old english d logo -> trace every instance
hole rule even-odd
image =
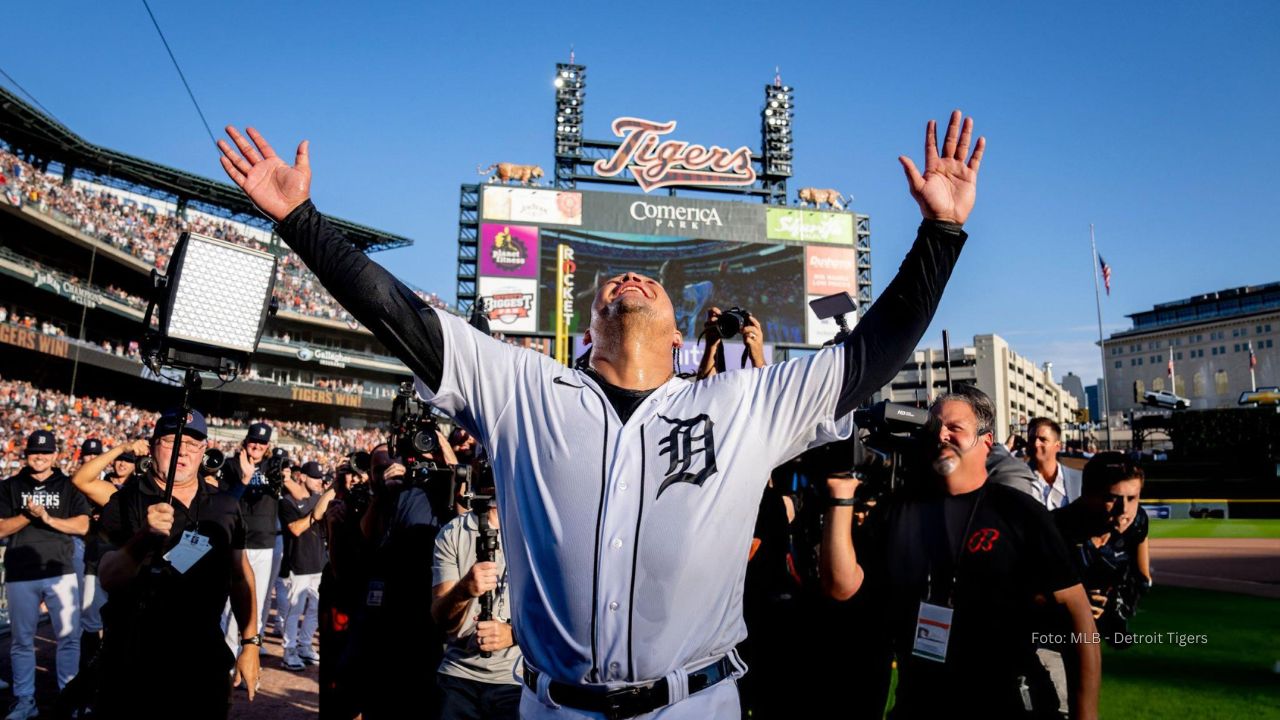
[[[669,465],[666,471],[666,476],[657,493],[658,498],[672,484],[682,482],[700,486],[717,470],[715,458],[713,423],[704,413],[690,420],[681,420],[658,416],[673,426],[669,434],[659,441],[660,455],[669,455]]]

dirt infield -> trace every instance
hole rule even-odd
[[[1156,584],[1247,594],[1272,599],[1280,599],[1280,539],[1228,538],[1153,538],[1151,542],[1152,570]]]
[[[282,651],[279,637],[267,636],[264,644],[270,656],[263,656],[260,689],[254,701],[249,703],[244,691],[234,690],[234,705],[230,717],[245,720],[297,720],[317,717],[319,708],[317,670],[313,665],[300,672],[285,671],[281,664]],[[54,673],[54,656],[56,647],[49,625],[46,621],[40,626],[35,644],[37,656],[37,699],[40,705],[41,717],[53,717],[52,707],[57,691]],[[0,638],[0,677],[7,682],[12,680],[9,650],[9,638],[7,634]],[[173,662],[181,649],[170,648],[157,648],[157,662]],[[2,690],[0,694],[1,712],[7,711],[12,698],[12,690]]]

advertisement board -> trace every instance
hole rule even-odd
[[[525,223],[567,225],[582,225],[582,193],[575,191],[566,191],[498,186],[485,186],[482,195],[482,219],[486,220]]]
[[[854,243],[854,226],[852,214],[795,209],[771,208],[767,210],[767,239],[808,243],[819,243],[845,245],[852,247]]]
[[[537,227],[529,226],[485,223],[481,226],[478,259],[479,275],[503,278],[514,277],[537,278],[538,268],[539,233]]]
[[[477,307],[487,316],[492,332],[535,332],[537,328],[537,280],[533,278],[492,278],[482,277],[478,279],[477,298]]]

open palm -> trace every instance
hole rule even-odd
[[[961,112],[957,110],[952,113],[941,153],[937,151],[936,122],[932,120],[927,123],[925,146],[925,172],[921,174],[912,160],[904,155],[899,158],[906,173],[911,194],[918,204],[924,217],[928,219],[963,224],[974,206],[976,198],[976,184],[981,159],[985,149],[985,138],[979,137],[972,153],[968,158],[973,126],[972,118],[962,118]]]
[[[264,213],[277,222],[282,221],[290,212],[308,199],[311,176],[307,141],[302,141],[298,147],[294,166],[290,166],[277,156],[270,144],[252,127],[246,128],[252,144],[232,126],[227,126],[226,131],[240,152],[235,151],[225,140],[219,140],[217,144],[222,153],[221,164],[228,175]]]

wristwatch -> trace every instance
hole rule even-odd
[[[242,645],[255,645],[261,647],[263,644],[263,640],[261,634],[255,634],[253,637],[242,639]]]

